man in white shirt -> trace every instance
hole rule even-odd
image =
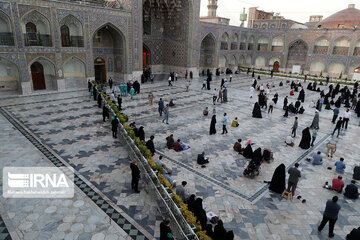
[[[111,102],[115,104],[116,101],[114,93],[113,92],[110,94],[110,98]]]
[[[349,109],[348,108],[344,114],[342,126],[343,129],[345,125],[345,129],[347,129],[348,123],[350,119],[351,115],[351,113]]]
[[[171,84],[172,81],[171,74],[168,79],[168,81],[169,85],[167,86],[172,86],[172,82]]]
[[[264,92],[264,88],[262,84],[260,87],[260,92],[264,93],[262,92]]]
[[[217,91],[215,88],[213,91],[213,103],[215,103],[217,98]]]

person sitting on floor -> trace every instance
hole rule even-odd
[[[290,96],[293,96],[294,95],[294,91],[292,89],[290,92]]]
[[[354,168],[353,179],[358,180],[360,180],[360,166],[355,166]]]
[[[174,141],[173,134],[172,134],[166,138],[167,143],[167,147],[168,149],[172,149],[174,146]]]
[[[244,152],[244,147],[243,149],[241,143],[242,139],[238,139],[237,143],[236,141],[233,147],[234,150],[240,154],[242,154],[243,150]]]
[[[286,142],[287,146],[289,146],[293,147],[294,145],[294,139],[290,136],[289,135],[286,139],[285,144]]]
[[[358,187],[354,184],[356,184],[355,180],[353,180],[352,179],[351,184],[348,184],[345,189],[344,196],[350,199],[357,199],[359,196]]]
[[[342,176],[338,176],[338,178],[334,178],[332,181],[332,189],[340,193],[342,192],[344,186],[344,182],[342,180]]]
[[[323,163],[321,153],[319,150],[317,153],[313,155],[313,157],[312,164],[315,165],[322,165]]]
[[[171,99],[169,103],[169,107],[171,107],[175,106],[174,101],[173,103],[173,99]]]
[[[173,149],[176,151],[182,151],[183,149],[183,147],[181,145],[180,139],[178,139],[177,142],[174,143]]]
[[[209,162],[208,158],[205,157],[205,153],[203,151],[202,153],[198,155],[197,162],[200,166],[201,165],[208,164]]]
[[[203,115],[206,116],[208,115],[209,111],[208,112],[208,107],[206,107],[203,111]]]
[[[239,126],[238,119],[236,116],[235,118],[232,122],[231,126],[234,127],[238,127]]]

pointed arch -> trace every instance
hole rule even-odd
[[[316,54],[327,54],[328,52],[329,45],[329,41],[325,36],[321,36],[315,40],[313,53]]]
[[[36,10],[32,10],[24,15],[21,19],[21,21],[22,31],[24,35],[25,45],[28,46],[41,46],[50,47],[52,46],[51,29],[50,21],[42,14]]]
[[[338,38],[334,41],[334,43],[333,52],[332,50],[333,55],[348,55],[349,50],[350,46],[350,41],[347,37],[343,36]]]
[[[81,87],[86,87],[86,65],[83,61],[83,60],[75,56],[73,56],[69,58],[63,63],[63,70],[65,82],[65,89],[73,89]]]
[[[32,60],[29,64],[29,69],[30,75],[32,79],[32,84],[33,90],[38,90],[51,89],[56,90],[57,88],[57,81],[56,77],[55,64],[49,59],[45,57],[41,56]]]
[[[11,23],[11,21],[8,15],[2,11],[0,9],[0,45],[5,45],[14,46],[14,41]]]
[[[83,26],[80,20],[71,14],[70,14],[63,18],[62,18],[59,24],[60,28],[61,38],[61,42],[63,47],[82,47],[84,46],[83,37]]]
[[[303,70],[305,66],[307,58],[308,47],[307,43],[303,40],[301,39],[297,39],[289,44],[288,51],[287,66],[288,68],[292,68],[293,65],[301,65]]]
[[[4,58],[0,57],[0,79],[1,85],[5,86],[5,90],[12,91],[18,91],[20,87],[20,75],[18,66],[14,63]]]
[[[200,67],[211,68],[213,68],[214,67],[215,57],[216,39],[214,35],[210,32],[205,36],[201,42],[200,51]]]
[[[221,44],[220,49],[223,50],[228,50],[229,48],[229,34],[226,32],[224,32],[221,37]]]
[[[239,37],[237,33],[234,33],[231,40],[231,50],[236,50],[238,49]]]

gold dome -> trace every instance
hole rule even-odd
[[[317,26],[319,28],[360,28],[360,10],[356,9],[354,4],[349,4],[348,8],[331,15],[318,23]]]

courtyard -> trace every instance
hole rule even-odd
[[[263,119],[252,118],[251,114],[256,98],[249,99],[251,76],[243,73],[234,76],[228,88],[228,103],[216,103],[217,135],[208,135],[212,113],[212,91],[201,90],[203,77],[191,80],[190,91],[186,92],[186,80],[180,79],[170,88],[165,81],[142,85],[141,91],[132,102],[129,96],[123,98],[124,113],[128,115],[130,121],[144,127],[147,139],[154,134],[156,151],[155,160],[162,154],[165,163],[173,172],[172,178],[178,182],[187,181],[188,192],[204,199],[203,204],[206,211],[212,211],[222,219],[227,230],[233,230],[237,239],[327,239],[327,227],[319,234],[317,230],[327,200],[338,194],[341,207],[339,218],[335,226],[335,239],[343,239],[355,227],[360,226],[360,202],[347,199],[341,194],[324,189],[323,185],[338,175],[334,170],[334,163],[341,157],[345,158],[346,168],[343,178],[346,186],[351,181],[354,166],[358,164],[360,153],[358,146],[359,136],[358,120],[354,113],[347,131],[342,131],[339,138],[335,138],[338,147],[333,159],[325,158],[326,144],[332,137],[331,133],[334,127],[331,121],[332,111],[324,110],[320,113],[320,128],[314,147],[304,150],[298,147],[303,129],[311,124],[315,111],[309,104],[311,100],[316,101],[319,94],[306,90],[304,107],[306,112],[299,116],[299,126],[294,148],[283,143],[291,131],[294,115],[284,118],[282,107],[283,97],[291,92],[285,78],[264,76],[258,83],[272,86],[269,100],[277,91],[279,100],[272,114],[262,111]],[[0,124],[2,129],[0,138],[1,166],[49,166],[61,163],[75,168],[75,180],[79,181],[73,199],[1,199],[0,211],[3,227],[3,239],[10,239],[9,232],[12,239],[153,239],[159,237],[159,224],[163,219],[153,198],[151,192],[143,191],[139,194],[133,193],[130,187],[131,173],[129,165],[131,160],[122,140],[114,140],[111,135],[111,124],[102,122],[102,112],[90,98],[87,89],[60,93],[44,92],[39,95],[3,98],[1,102]],[[279,195],[268,191],[268,185],[263,181],[270,181],[275,168],[282,163],[288,168],[299,162],[303,174],[297,188],[305,203],[295,198],[291,201],[284,199]],[[270,149],[274,154],[274,162],[262,164],[260,175],[253,179],[244,177],[242,173],[248,161],[231,148],[238,138],[254,142],[253,149],[260,147]],[[162,97],[167,104],[173,98],[175,106],[170,108],[169,125],[162,123],[157,110],[157,100]],[[185,151],[177,152],[166,148],[166,137],[171,134],[191,148]],[[230,123],[237,116],[240,125],[237,129],[228,126],[229,134],[221,135],[221,121],[224,112],[228,114]],[[314,166],[305,159],[320,150],[325,160],[323,166]],[[204,151],[210,162],[205,169],[196,163],[197,155]],[[148,105],[148,92],[153,91],[155,98],[153,107]],[[220,86],[220,78],[215,78],[211,83],[212,89]],[[201,111],[208,106],[210,114],[205,117]],[[296,102],[297,94],[289,97],[289,102]],[[140,180],[140,191],[147,184]],[[319,86],[327,92],[327,86]],[[285,86],[278,86],[281,80]],[[51,157],[45,154],[51,152]]]

